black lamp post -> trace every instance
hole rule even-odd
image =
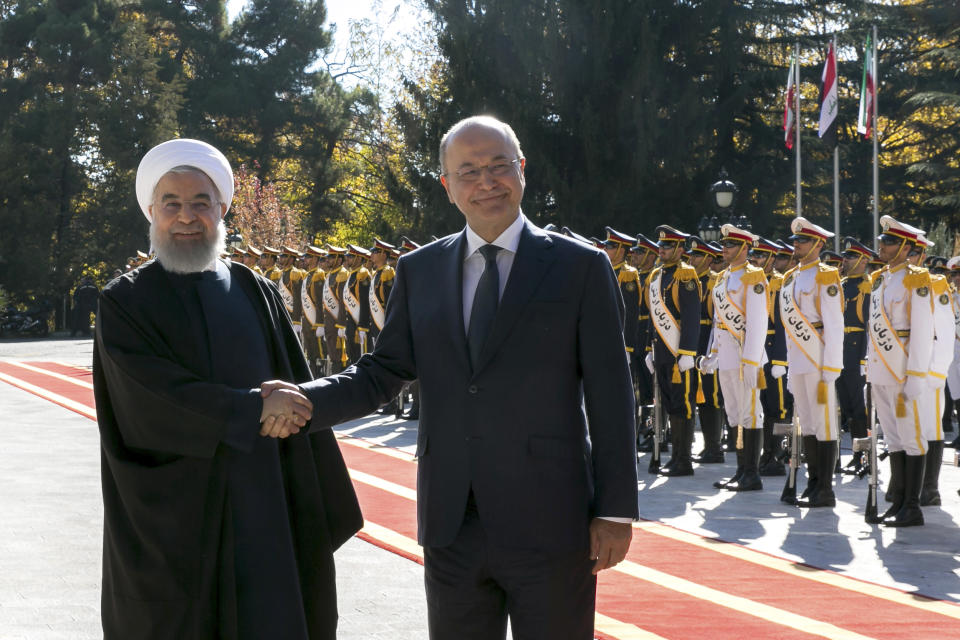
[[[718,176],[718,180],[710,186],[709,193],[711,194],[716,213],[708,221],[705,216],[701,223],[701,228],[706,231],[712,236],[712,240],[718,240],[720,235],[719,228],[721,224],[720,220],[746,230],[750,230],[752,226],[750,220],[744,215],[737,216],[735,212],[736,196],[738,192],[738,187],[729,177],[726,171],[723,167]],[[707,236],[702,236],[706,240]]]
[[[240,248],[243,244],[243,239],[242,234],[238,231],[231,231],[227,236],[226,240],[226,244],[229,248],[233,249]]]

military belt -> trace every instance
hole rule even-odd
[[[844,334],[851,333],[861,332],[865,331],[865,327],[858,327],[853,326],[849,327],[845,327],[844,329]]]
[[[708,319],[700,319],[700,324],[704,326],[710,326],[712,325],[712,321]]]

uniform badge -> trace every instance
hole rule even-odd
[[[949,301],[949,298],[947,294],[941,294],[939,297],[939,302],[944,305],[947,305]]]
[[[762,283],[756,283],[753,289],[756,294],[762,294],[764,291],[764,287]]]
[[[922,287],[919,287],[916,291],[917,295],[922,296],[920,297],[925,297],[927,296],[929,292],[928,288],[926,286]]]
[[[696,285],[694,281],[693,280],[689,280],[684,283],[684,287],[689,291],[693,291],[696,287]]]
[[[625,287],[628,292],[633,292],[637,289],[636,283],[632,282],[628,282]]]
[[[829,285],[827,289],[827,294],[832,297],[836,296],[838,292],[838,287],[835,285]]]

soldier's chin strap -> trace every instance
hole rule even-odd
[[[906,239],[902,239],[900,245],[896,254],[888,261],[888,265],[891,264],[899,264],[899,262],[897,261],[907,244]],[[903,258],[906,260],[906,257]]]
[[[663,260],[664,265],[672,265],[677,263],[681,261],[682,255],[682,246],[678,243],[676,243],[670,260]]]
[[[811,254],[823,241],[818,239],[812,242],[810,249],[802,257],[797,260],[799,263],[803,264],[804,262]]]
[[[730,265],[732,265],[738,261],[744,251],[747,247],[747,242],[741,242],[740,247],[737,252],[729,262]]]

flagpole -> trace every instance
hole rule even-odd
[[[839,146],[835,135],[834,138],[835,143],[833,157],[834,185],[834,225],[835,229],[834,242],[836,252],[840,253],[840,224],[839,201]],[[837,52],[837,38],[835,33],[833,39],[833,46],[834,60],[836,60]],[[837,119],[839,116],[839,93],[838,91],[837,102]],[[835,84],[839,87],[839,78],[837,74],[835,78]]]
[[[873,227],[874,249],[876,249],[876,239],[879,235],[879,176],[878,153],[879,148],[878,113],[879,78],[877,72],[877,28],[874,24],[873,29],[871,71],[873,78],[872,122],[873,136]]]
[[[802,213],[801,165],[800,107],[799,42],[795,42],[795,61],[796,59],[794,80],[795,94],[795,125],[796,131],[795,135],[796,171],[796,216],[800,217]]]

